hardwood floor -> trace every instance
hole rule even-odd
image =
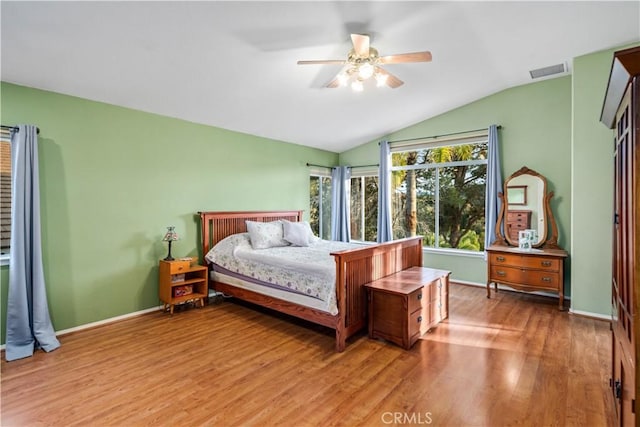
[[[488,300],[485,289],[452,284],[450,318],[424,337],[409,351],[382,341],[369,340],[363,333],[349,340],[345,353],[334,353],[334,337],[328,330],[227,301],[200,309],[179,310],[172,316],[159,312],[59,337],[63,346],[51,353],[38,352],[31,358],[1,364],[1,426],[131,426],[146,425],[195,426],[204,425],[307,426],[346,425],[380,426],[391,425],[480,426],[524,425],[610,426],[614,402],[608,389],[611,339],[608,323],[558,312],[556,299],[502,291]]]

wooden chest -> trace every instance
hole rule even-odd
[[[413,267],[377,280],[365,285],[368,293],[369,319],[369,337],[384,339],[399,345],[409,350],[420,336],[448,317],[449,293],[449,271],[439,270],[421,267]]]

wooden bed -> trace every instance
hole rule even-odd
[[[209,286],[224,294],[334,329],[336,351],[344,352],[346,340],[351,336],[366,326],[367,307],[366,294],[363,285],[380,278],[414,266],[422,266],[422,237],[414,237],[332,253],[336,263],[336,294],[338,311],[336,315],[251,291],[221,282],[210,282]],[[229,235],[246,232],[245,220],[268,222],[282,219],[297,222],[302,220],[302,211],[240,211],[236,212],[200,212],[201,226],[202,256],[206,255],[215,244]]]

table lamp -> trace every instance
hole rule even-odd
[[[168,254],[166,258],[163,259],[166,261],[170,261],[174,260],[174,259],[171,254],[171,249],[172,241],[180,240],[179,239],[178,235],[175,231],[175,227],[173,226],[169,226],[168,228],[167,226],[167,231],[162,240],[168,242]]]

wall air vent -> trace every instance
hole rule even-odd
[[[554,65],[533,70],[530,71],[531,79],[535,79],[552,75],[556,74],[565,73],[567,70],[566,64],[562,63],[560,64]]]

